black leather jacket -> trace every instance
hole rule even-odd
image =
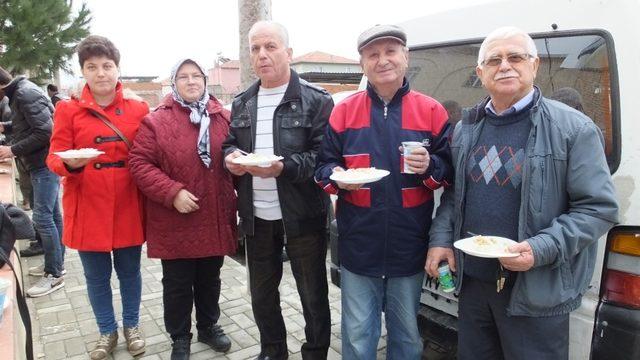
[[[308,83],[291,70],[291,76],[289,84],[281,102],[275,110],[273,119],[274,133],[274,154],[284,157],[284,167],[281,175],[276,178],[278,193],[284,224],[285,232],[288,237],[295,237],[325,228],[329,201],[327,195],[315,183],[313,179],[317,156],[333,105],[332,97],[324,90]],[[256,135],[257,97],[260,83],[258,80],[244,92],[236,96],[233,102],[230,129],[230,134],[223,145],[224,157],[238,148],[253,153]],[[246,174],[237,179],[236,186],[238,193],[238,205],[242,230],[249,235],[253,235],[254,223],[253,190],[252,175]]]
[[[22,76],[18,76],[4,90],[6,95],[9,99],[9,104],[12,111],[12,134],[11,149],[13,153],[28,171],[34,170],[46,167],[45,160],[48,153],[52,127],[52,115],[54,109],[50,100],[39,87]]]

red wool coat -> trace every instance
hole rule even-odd
[[[211,122],[209,127],[212,159],[210,168],[206,168],[197,153],[197,140],[200,126],[192,124],[189,119],[190,111],[174,101],[170,93],[155,111],[144,118],[129,158],[132,175],[146,199],[146,225],[147,255],[152,258],[171,259],[219,256],[235,253],[237,245],[236,230],[236,198],[231,175],[224,169],[221,146],[228,133],[229,114],[213,96],[208,103],[208,110]],[[197,196],[199,209],[187,214],[179,213],[173,206],[173,201],[179,190],[183,188]]]
[[[54,113],[54,124],[47,164],[51,171],[63,177],[63,242],[68,247],[84,251],[108,252],[114,249],[140,245],[144,242],[142,220],[142,198],[130,174],[127,163],[128,149],[124,141],[119,141],[114,132],[98,118],[90,114],[89,109],[104,114],[131,142],[135,137],[140,123],[149,110],[147,103],[136,100],[123,98],[122,85],[118,82],[115,100],[104,109],[97,105],[88,87],[84,88],[81,97],[59,102]],[[95,148],[106,153],[94,159],[78,172],[69,172],[56,152],[80,148]],[[112,163],[125,160],[125,167],[96,167],[96,163]]]

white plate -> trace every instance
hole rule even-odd
[[[53,153],[64,159],[89,159],[97,157],[105,152],[90,148],[85,148],[87,149],[69,150],[60,152]]]
[[[462,251],[467,254],[474,256],[486,258],[516,257],[520,255],[520,253],[512,253],[507,251],[506,248],[511,245],[517,244],[517,242],[507,238],[494,236],[475,236],[459,240],[454,243],[454,247]],[[489,241],[490,243],[486,245],[481,245],[475,240],[479,240],[479,237]]]
[[[373,168],[363,168],[363,171],[346,171],[334,172],[330,177],[331,180],[338,181],[347,184],[363,184],[368,183],[375,182],[379,180],[388,175],[390,172],[386,170]]]
[[[273,161],[278,161],[284,158],[281,156],[272,155],[254,154],[249,154],[251,155],[237,157],[232,160],[233,163],[241,165],[252,166],[269,167]]]

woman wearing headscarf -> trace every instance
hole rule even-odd
[[[156,110],[144,118],[129,158],[133,176],[146,199],[146,221],[147,253],[150,258],[160,258],[163,271],[163,294],[165,326],[173,341],[171,359],[188,359],[190,352],[192,307],[195,302],[198,340],[207,344],[217,351],[224,352],[229,350],[231,342],[217,323],[219,318],[220,274],[224,256],[234,253],[237,245],[236,230],[236,199],[231,176],[223,168],[221,145],[228,133],[229,113],[206,89],[206,72],[192,59],[184,59],[176,65],[171,74],[172,93],[167,95]]]
[[[66,246],[78,250],[86,280],[88,295],[101,335],[90,355],[92,360],[106,359],[116,346],[118,337],[118,324],[115,317],[110,279],[114,267],[120,283],[119,289],[122,303],[122,319],[128,351],[134,356],[145,352],[145,342],[139,330],[139,314],[142,283],[140,269],[141,246],[144,242],[142,220],[142,198],[131,176],[127,160],[130,144],[133,140],[143,117],[149,112],[148,105],[140,100],[123,96],[123,85],[118,81],[120,52],[109,39],[99,36],[89,36],[78,45],[77,51],[82,73],[86,83],[80,96],[58,102],[54,117],[54,126],[46,165],[54,172],[63,177],[63,241]],[[80,148],[94,148],[105,153],[95,158],[62,158],[55,153]]]

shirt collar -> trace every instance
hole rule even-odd
[[[488,101],[485,107],[486,112],[490,113],[496,116],[506,116],[517,112],[523,109],[533,101],[534,96],[535,92],[535,87],[528,94],[518,101],[508,109],[501,113],[502,114],[497,114],[497,113],[492,103],[492,101]]]

